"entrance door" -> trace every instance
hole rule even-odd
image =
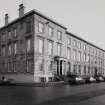
[[[68,64],[68,72],[71,72],[71,65],[69,61]]]
[[[59,61],[57,59],[57,75],[59,75]]]
[[[62,59],[60,62],[60,75],[62,75]]]

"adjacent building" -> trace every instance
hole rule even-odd
[[[64,26],[44,15],[36,10],[33,10],[27,13],[24,13],[24,8],[23,4],[19,4],[19,17],[15,20],[11,22],[9,22],[9,17],[7,13],[5,16],[5,26],[3,26],[0,30],[0,77],[4,76],[7,78],[13,78],[18,82],[39,82],[43,81],[47,82],[53,80],[54,75],[65,75],[69,72],[75,73],[82,76],[98,74],[100,74],[104,75],[105,73],[105,51],[102,49],[71,33],[66,30],[68,29]]]

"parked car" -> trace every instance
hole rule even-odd
[[[89,76],[86,76],[82,78],[85,80],[85,83],[92,83],[90,81],[90,77]]]
[[[85,81],[82,77],[78,76],[75,74],[69,74],[67,75],[68,81],[70,84],[81,84],[85,83]]]
[[[78,84],[82,84],[86,82],[85,81],[82,77],[78,76],[74,79],[76,79],[76,83]]]
[[[91,83],[97,82],[95,81],[97,80],[93,77],[90,77],[90,79],[89,79]]]
[[[104,81],[105,83],[105,76],[103,76]]]
[[[95,75],[96,82],[103,82],[104,80],[103,76],[97,75],[96,77]]]
[[[10,79],[6,79],[0,80],[0,85],[16,85],[16,81],[14,79],[8,78]]]

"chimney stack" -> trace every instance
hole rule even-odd
[[[24,6],[25,5],[21,4],[19,6],[19,17],[22,17],[24,14]]]
[[[9,18],[8,14],[5,14],[5,24],[6,26],[9,22]]]

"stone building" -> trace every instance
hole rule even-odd
[[[66,72],[71,72],[84,76],[89,75],[93,75],[97,73],[104,75],[105,65],[105,59],[104,55],[105,51],[102,49],[88,42],[83,39],[78,37],[67,31],[67,28],[64,26],[44,15],[36,10],[33,10],[27,13],[24,13],[24,8],[23,4],[19,4],[19,17],[10,23],[8,14],[5,15],[5,26],[1,27],[0,30],[0,77],[4,76],[7,78],[13,78],[18,82],[38,82],[45,81],[47,82],[52,80],[55,74],[58,75],[65,75],[68,73]]]

